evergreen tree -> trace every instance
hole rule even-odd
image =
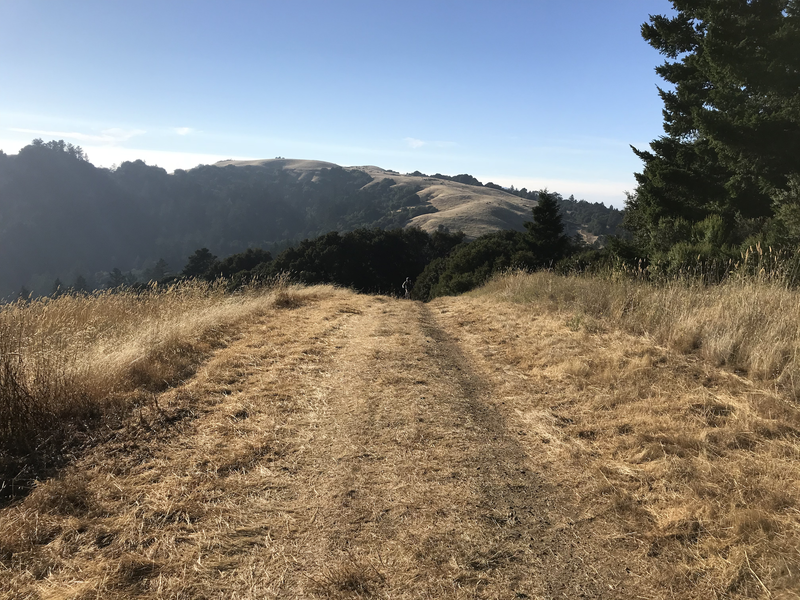
[[[675,16],[655,15],[641,28],[644,39],[669,59],[655,70],[672,88],[658,90],[664,103],[664,127],[666,135],[651,143],[651,151],[633,150],[645,163],[643,172],[636,175],[638,185],[627,206],[626,227],[633,232],[640,245],[651,254],[665,253],[677,242],[690,242],[694,225],[712,216],[722,218],[725,242],[741,243],[742,221],[758,222],[773,215],[772,202],[786,190],[792,175],[800,172],[800,5],[797,0],[672,0]],[[679,227],[684,233],[675,238],[673,226],[680,218],[686,223]]]
[[[75,283],[73,287],[74,291],[78,293],[85,293],[89,291],[89,286],[86,280],[82,275],[78,275],[76,279]]]
[[[239,273],[244,272],[248,272],[263,264],[268,263],[272,260],[271,254],[267,251],[257,248],[250,248],[244,252],[232,255],[221,261],[215,261],[213,269],[215,275],[226,278],[230,278]]]
[[[108,280],[106,284],[107,289],[114,289],[119,288],[124,286],[128,283],[128,279],[126,277],[119,268],[114,268],[110,274]]]
[[[56,278],[53,284],[51,291],[51,297],[57,297],[61,296],[64,292],[63,285],[59,278]]]
[[[215,264],[217,257],[210,252],[208,248],[203,248],[196,250],[194,254],[189,257],[188,262],[184,268],[182,274],[187,277],[204,277],[210,274]]]
[[[342,235],[337,232],[332,232],[311,240],[306,240],[280,253],[273,261],[256,266],[256,270],[267,276],[288,272],[296,279],[308,284],[333,283],[353,288],[365,293],[396,293],[405,277],[411,277],[414,281],[430,262],[447,255],[463,241],[464,233],[453,234],[441,232],[430,234],[416,228],[390,230],[360,229]]]
[[[559,205],[560,195],[556,193],[551,193],[546,190],[538,191],[538,204],[532,209],[533,221],[525,224],[533,251],[540,263],[546,266],[550,266],[567,255],[571,245],[568,236],[564,233],[565,229]]]
[[[169,274],[169,268],[167,262],[161,257],[152,268],[146,270],[144,274],[144,279],[147,281],[152,281],[157,282],[166,278]]]
[[[484,235],[471,242],[458,246],[447,256],[431,261],[416,281],[412,295],[413,298],[427,301],[439,296],[461,294],[482,285],[493,275],[514,268],[534,268],[542,262],[530,249],[530,238],[524,234],[513,230],[504,230]]]

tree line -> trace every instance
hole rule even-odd
[[[419,199],[420,186],[397,185],[392,178],[373,183],[371,177],[362,171],[331,167],[308,173],[282,168],[280,163],[271,168],[258,166],[202,166],[169,174],[163,169],[140,161],[126,162],[114,169],[95,168],[80,148],[60,141],[35,140],[15,155],[0,154],[0,256],[0,298],[28,285],[45,294],[56,277],[72,285],[82,275],[91,289],[103,286],[120,274],[108,269],[117,268],[129,279],[143,280],[161,260],[179,266],[198,247],[213,246],[223,255],[242,252],[249,248],[276,249],[335,230],[348,231],[360,228],[391,228],[403,226],[413,217],[436,210]]]
[[[272,280],[285,272],[295,281],[311,285],[328,283],[348,287],[360,292],[399,295],[404,278],[411,277],[413,284],[412,298],[423,300],[465,292],[482,284],[494,274],[510,268],[533,269],[563,267],[574,253],[587,248],[579,241],[566,235],[557,194],[541,191],[525,232],[502,231],[485,235],[468,242],[462,232],[453,233],[442,230],[430,233],[414,228],[384,230],[363,228],[343,234],[331,232],[287,248],[273,259],[269,252],[252,249],[220,260],[207,248],[198,249],[190,257],[180,276],[211,281],[226,280],[230,289],[249,284]]]
[[[341,234],[361,229],[393,229],[405,226],[415,216],[437,210],[420,199],[419,192],[427,182],[399,184],[390,177],[376,182],[364,171],[334,167],[311,171],[284,169],[281,159],[268,166],[202,166],[169,174],[163,169],[134,160],[111,169],[95,168],[81,148],[61,141],[35,140],[16,155],[0,154],[0,256],[0,297],[52,294],[131,285],[177,275],[187,256],[197,248],[210,247],[223,257],[257,248],[275,255],[301,241],[337,231]],[[607,213],[587,225],[600,235],[611,231],[614,211],[603,207]],[[479,186],[484,185],[468,173],[451,177],[437,173],[435,177]],[[565,210],[567,226],[575,230],[579,227],[569,219],[589,217],[587,212]]]

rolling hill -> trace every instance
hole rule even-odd
[[[423,175],[402,174],[375,166],[340,167],[331,163],[311,160],[269,159],[252,161],[223,161],[215,164],[220,167],[233,166],[272,169],[295,173],[298,178],[309,177],[313,179],[322,169],[342,168],[367,174],[372,180],[363,187],[367,189],[378,189],[386,181],[395,189],[418,189],[417,193],[422,205],[435,209],[430,212],[409,218],[404,226],[417,226],[425,231],[432,232],[444,227],[452,231],[462,231],[470,238],[504,229],[524,230],[523,223],[530,219],[531,208],[536,204],[535,200],[518,197],[506,191]]]
[[[159,259],[164,259],[174,273],[180,270],[194,251],[205,246],[220,258],[252,248],[278,249],[333,231],[346,232],[361,228],[419,227],[428,232],[444,230],[465,232],[468,239],[502,229],[522,230],[536,201],[535,194],[482,184],[470,176],[402,174],[374,166],[342,167],[324,161],[280,159],[249,161],[225,161],[170,173],[141,161],[127,162],[112,170],[95,167],[69,144],[35,141],[15,155],[0,154],[0,257],[0,297],[12,297],[23,287],[40,295],[52,292],[56,278],[66,288],[80,278],[90,287],[100,287],[108,281],[108,273],[117,268],[144,282]],[[591,237],[612,233],[621,219],[620,211],[573,200],[564,210],[571,233],[581,230]],[[602,215],[595,228],[588,225],[587,214],[571,213],[570,206]]]

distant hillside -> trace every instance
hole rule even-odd
[[[396,172],[373,166],[361,166],[342,169],[357,179],[364,175],[369,177],[363,191],[394,190],[413,190],[419,199],[416,209],[410,211],[405,207],[390,207],[382,219],[396,226],[417,226],[430,233],[442,227],[455,231],[462,231],[471,238],[502,229],[522,230],[524,221],[530,220],[531,209],[535,204],[535,199],[520,198],[500,189],[467,184],[434,176],[430,177],[420,173],[402,175]],[[268,170],[281,170],[300,174],[301,178],[318,176],[323,169],[341,169],[336,165],[319,161],[274,159],[254,161],[222,161],[215,166],[259,167]]]
[[[466,174],[451,176],[437,174],[429,176],[418,171],[404,175],[374,166],[344,167],[348,171],[359,171],[369,174],[372,179],[371,185],[376,185],[385,180],[391,180],[396,187],[420,188],[417,194],[424,204],[434,209],[409,219],[405,226],[417,226],[430,233],[442,227],[454,231],[463,231],[469,239],[503,229],[524,230],[523,223],[530,220],[531,210],[536,203],[536,191],[506,189],[491,183],[484,184],[471,175]],[[621,223],[623,212],[599,203],[591,203],[571,197],[560,201],[569,235],[579,234],[590,244],[605,236],[614,235]],[[268,169],[280,169],[308,173],[338,166],[321,161],[278,159],[248,161],[220,161],[215,166],[258,166]]]
[[[624,212],[615,208],[606,206],[601,203],[591,203],[584,200],[576,200],[573,195],[565,199],[559,194],[555,192],[567,231],[569,235],[579,235],[588,245],[604,246],[608,237],[619,234],[621,230]],[[517,190],[512,187],[508,192],[523,198],[535,199],[539,196],[536,191],[529,192],[525,189]]]
[[[102,287],[114,267],[146,279],[148,270],[163,258],[174,271],[179,271],[196,248],[207,247],[221,258],[251,247],[277,248],[332,231],[346,232],[359,228],[389,228],[417,226],[429,232],[439,230],[464,231],[470,239],[500,229],[521,230],[535,203],[535,194],[520,195],[489,184],[485,186],[472,177],[396,173],[373,166],[344,167],[321,161],[280,159],[252,161],[225,161],[168,174],[164,169],[137,161],[124,163],[114,170],[94,167],[79,149],[63,142],[35,141],[15,155],[0,154],[0,256],[0,298],[18,293],[23,286],[37,293],[50,293],[56,277],[64,287],[72,286],[80,275],[90,287]],[[575,232],[584,224],[570,224]]]

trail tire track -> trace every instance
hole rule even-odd
[[[503,407],[491,369],[452,333],[452,317],[419,303],[328,290],[299,293],[251,325],[238,341],[218,353],[190,382],[161,396],[159,406],[191,409],[194,418],[175,426],[170,437],[145,437],[132,426],[118,440],[86,457],[67,478],[81,477],[84,499],[74,513],[51,512],[43,522],[52,532],[24,558],[37,565],[15,579],[16,590],[26,583],[30,598],[370,598],[519,598],[632,597],[625,563],[606,555],[598,541],[582,537],[581,514],[569,492],[551,483],[537,447],[522,435],[524,424]],[[60,494],[65,481],[54,481],[40,493]]]

